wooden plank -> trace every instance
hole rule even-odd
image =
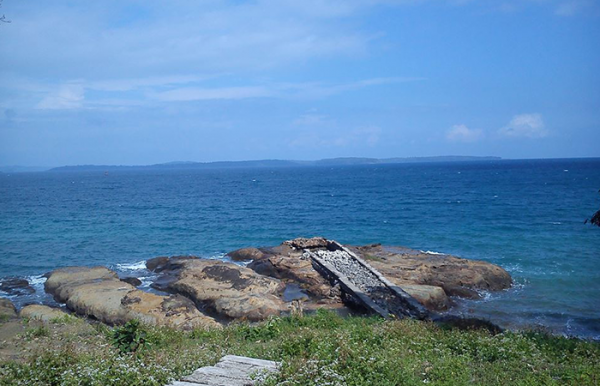
[[[225,361],[240,363],[245,364],[249,364],[255,366],[268,367],[277,368],[278,363],[274,361],[253,358],[231,355],[227,355],[222,358],[220,362]]]
[[[199,368],[190,375],[185,377],[180,381],[175,381],[167,386],[250,386],[254,384],[253,375],[263,373],[271,373],[276,371],[279,365],[277,362],[252,358],[231,355],[227,355],[220,360],[215,366],[210,366]]]
[[[209,385],[220,386],[224,385],[231,386],[243,386],[250,385],[253,383],[249,373],[238,371],[239,372],[234,372],[229,369],[225,369],[214,367],[206,367],[197,370],[189,376],[182,379],[185,381],[195,383],[202,385]]]

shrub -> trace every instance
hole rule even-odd
[[[131,353],[135,353],[147,347],[149,344],[146,339],[147,333],[138,320],[131,320],[121,327],[115,328],[112,333],[112,343],[122,354]]]

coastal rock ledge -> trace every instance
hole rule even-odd
[[[498,291],[512,287],[512,277],[501,267],[487,262],[460,258],[449,255],[420,251],[402,247],[389,247],[378,244],[363,246],[346,246],[380,272],[392,282],[417,300],[430,310],[437,311],[446,310],[452,305],[452,297],[478,299],[483,291]],[[231,252],[227,255],[234,261],[249,260],[248,267],[261,274],[287,281],[298,283],[311,298],[332,298],[332,293],[335,289],[313,267],[311,261],[302,258],[304,249],[317,250],[327,248],[328,241],[320,236],[310,239],[300,238],[287,241],[276,247],[246,248]]]
[[[137,319],[147,324],[171,326],[186,329],[201,327],[215,327],[220,326],[214,319],[201,313],[190,300],[181,296],[161,296],[138,290],[133,286],[120,280],[115,272],[103,267],[68,267],[55,270],[47,274],[45,289],[58,302],[65,303],[69,309],[81,315],[94,318],[110,325],[122,324],[132,319]]]
[[[115,272],[103,267],[70,267],[58,269],[47,274],[45,290],[75,313],[94,318],[108,324],[122,324],[134,318],[149,324],[170,326],[180,328],[215,327],[232,320],[260,321],[266,318],[300,310],[308,311],[320,308],[339,309],[345,312],[350,311],[347,297],[337,283],[323,277],[313,266],[305,251],[326,250],[334,242],[321,238],[287,240],[278,246],[257,248],[251,247],[231,252],[227,255],[234,263],[187,256],[159,257],[146,261],[147,269],[157,275],[151,288],[171,295],[165,296],[143,291],[120,279]],[[388,280],[431,311],[441,311],[450,308],[454,298],[478,298],[483,291],[498,291],[511,287],[512,279],[503,268],[487,262],[463,259],[453,256],[398,247],[374,245],[345,247],[370,265]],[[7,314],[13,314],[14,310],[6,306]]]

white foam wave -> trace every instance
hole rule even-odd
[[[515,272],[520,273],[524,272],[524,271],[523,267],[520,264],[516,263],[509,264],[511,263],[507,264],[506,264],[503,266],[505,270],[506,270],[509,272]]]
[[[560,222],[551,222],[552,225],[562,225],[562,223]]]
[[[218,253],[204,257],[202,257],[203,259],[214,260],[225,260],[227,257],[225,253]]]
[[[146,269],[146,262],[147,261],[143,260],[138,262],[129,264],[116,264],[117,269],[131,271],[142,270]]]
[[[36,275],[32,276],[29,276],[25,279],[29,282],[31,286],[37,289],[37,287],[42,287],[47,280],[47,278],[41,275]]]
[[[12,295],[4,291],[0,290],[0,297],[5,298],[11,299],[16,298],[16,295]]]
[[[492,300],[492,296],[493,296],[491,292],[483,290],[477,290],[476,292],[479,294],[480,298],[479,300],[484,302]]]
[[[445,253],[441,253],[433,251],[423,251],[421,250],[420,252],[425,254],[436,255],[446,255]]]

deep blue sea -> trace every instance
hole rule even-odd
[[[275,245],[292,237],[321,235],[348,244],[383,243],[489,261],[508,269],[515,281],[514,289],[485,296],[484,300],[460,302],[455,311],[485,317],[505,326],[517,328],[527,325],[542,325],[558,333],[600,339],[600,228],[582,223],[600,208],[600,159],[574,159],[570,160],[540,160],[332,167],[109,172],[59,172],[0,174],[0,277],[23,276],[33,282],[38,292],[32,297],[14,299],[18,304],[44,298],[41,274],[60,266],[77,265],[107,265],[124,273],[143,272],[141,261],[157,256],[188,254],[220,259],[227,252],[241,247]]]

